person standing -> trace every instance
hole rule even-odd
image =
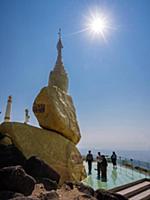
[[[97,161],[97,179],[100,179],[101,166],[102,160],[101,153],[99,151],[96,159]]]
[[[89,151],[86,157],[86,162],[88,162],[88,173],[90,176],[92,169],[93,155],[92,154],[90,150]]]
[[[108,181],[107,180],[107,161],[104,155],[100,156],[102,157],[101,168],[101,180],[104,182]]]
[[[115,152],[113,152],[111,156],[111,160],[113,165],[113,168],[116,168],[117,166],[117,156]]]

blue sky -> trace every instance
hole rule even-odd
[[[62,32],[62,38],[64,47],[63,52],[63,59],[66,70],[69,75],[69,93],[73,98],[76,107],[78,119],[82,135],[82,138],[78,146],[81,148],[94,148],[140,150],[150,150],[150,41],[150,0],[110,0],[104,1],[86,0],[57,0],[53,1],[47,0],[0,0],[0,73],[1,77],[0,84],[0,109],[2,113],[0,116],[1,123],[3,120],[8,95],[13,95],[12,116],[12,121],[18,121],[23,122],[24,118],[24,109],[29,108],[31,117],[30,123],[37,126],[38,124],[32,112],[32,104],[37,94],[41,88],[47,85],[50,70],[54,67],[57,55],[56,46],[58,35],[58,30],[61,26]],[[78,34],[72,34],[85,28],[86,21],[89,17],[91,12],[95,13],[95,10],[105,13],[109,18],[115,30],[110,30],[106,38],[107,42],[99,37],[92,38],[88,31],[82,32]]]

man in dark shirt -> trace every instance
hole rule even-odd
[[[111,160],[113,165],[113,168],[117,168],[117,156],[115,152],[113,152],[111,156]]]
[[[101,166],[102,160],[101,153],[99,151],[98,154],[96,158],[97,162],[97,179],[100,179]]]
[[[105,182],[107,181],[107,161],[104,155],[100,156],[102,157],[101,168],[101,174],[102,172],[101,179],[104,183]]]
[[[88,173],[90,176],[92,169],[93,155],[92,156],[90,149],[86,157],[86,162],[88,162]]]

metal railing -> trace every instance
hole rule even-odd
[[[137,170],[138,172],[146,174],[149,178],[150,176],[150,163],[148,162],[141,161],[130,158],[130,159],[123,157],[119,156],[117,160],[117,164],[123,166],[128,167],[126,168],[131,168],[133,170]],[[108,158],[108,162],[112,161],[110,160],[112,159]]]
[[[129,168],[133,170],[137,170],[139,173],[143,173],[144,174],[149,178],[150,178],[150,164],[149,162],[139,161],[141,160],[136,160],[132,158],[129,159],[122,156],[118,156],[117,159],[117,165],[120,166],[118,165],[123,166]],[[107,162],[111,163],[111,157],[109,155],[105,155],[105,156],[107,160]],[[85,160],[85,156],[83,156],[83,160]]]

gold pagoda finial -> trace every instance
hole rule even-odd
[[[58,64],[62,63],[62,49],[63,47],[61,39],[61,30],[59,27],[59,33],[58,31],[59,39],[57,44],[57,48],[58,54],[56,63]]]
[[[59,39],[61,39],[61,28],[59,28],[59,33],[58,31]]]

